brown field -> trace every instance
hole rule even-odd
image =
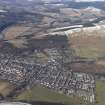
[[[99,16],[103,16],[105,13],[104,12],[102,13],[93,11],[90,9],[78,9],[66,8],[62,8],[61,7],[60,12],[68,16],[76,17],[74,16],[78,17],[82,17],[82,13],[83,15],[88,14],[91,16],[96,17],[93,15]]]
[[[5,81],[0,80],[0,94],[1,94],[5,97],[9,95],[14,89],[14,86],[9,83]]]
[[[27,43],[25,39],[20,37],[23,36],[27,30],[28,31],[30,28],[31,27],[19,26],[13,26],[9,28],[4,31],[3,30],[4,37],[5,35],[5,40],[8,40],[6,41],[12,44],[16,47],[24,47],[24,43],[25,45]],[[16,38],[19,37],[21,38]]]
[[[78,17],[82,14],[78,11],[76,11],[70,8],[64,8],[60,9],[60,12],[68,16],[78,16]]]
[[[105,65],[97,64],[98,63],[93,64],[83,63],[75,63],[71,64],[71,67],[73,71],[80,72],[88,73],[97,74],[103,75],[105,72]]]
[[[83,35],[85,36],[77,36],[71,37],[70,42],[72,46],[72,47],[75,51],[77,56],[88,58],[96,58],[105,57],[105,37],[103,36],[104,37],[96,36],[89,36],[85,35],[87,36]]]
[[[27,42],[25,39],[15,39],[13,40],[8,40],[7,42],[11,43],[14,47],[20,48],[27,47],[24,45],[28,43]]]
[[[35,38],[39,36],[39,35],[43,35],[45,33],[43,29],[42,31],[42,28],[31,27],[19,26],[13,26],[9,28],[8,28],[4,31],[3,32],[3,33],[5,37],[3,38],[7,41],[6,42],[12,43],[10,44],[14,44],[12,45],[19,48],[28,47],[25,45],[29,42],[26,41],[30,39],[26,37],[30,36],[28,37],[33,38]]]
[[[75,63],[71,65],[73,70],[75,71],[82,72],[92,73],[101,74],[105,73],[105,37],[104,33],[105,33],[103,29],[101,30],[92,30],[88,31],[90,30],[87,31],[87,30],[83,32],[82,31],[78,32],[76,32],[72,33],[69,39],[71,44],[71,46],[74,50],[75,51],[75,55],[81,58],[92,59],[93,59],[97,62],[93,63]]]
[[[11,27],[7,29],[3,32],[5,36],[6,41],[7,40],[10,40],[16,38],[17,36],[21,36],[21,34],[28,30],[30,27],[20,26],[14,26],[12,27]]]

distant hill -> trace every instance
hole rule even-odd
[[[79,2],[104,2],[105,0],[74,0],[72,1]]]

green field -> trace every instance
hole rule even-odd
[[[96,84],[96,101],[97,99],[96,104],[97,105],[105,105],[105,81],[97,81]]]
[[[39,86],[34,86],[32,89],[28,90],[25,91],[20,94],[19,96],[15,97],[15,100],[18,101],[24,101],[22,100],[27,101],[37,101],[52,102],[56,102],[65,103],[67,105],[85,105],[80,101],[81,100],[75,97],[66,96],[66,95],[51,91],[52,90]],[[96,104],[94,105],[105,105],[105,81],[97,81],[96,84]]]
[[[50,89],[44,88],[40,86],[36,86],[34,87],[30,90],[25,91],[15,98],[15,100],[23,101],[21,100],[30,101],[39,101],[52,102],[56,102],[65,103],[67,105],[83,105],[80,100],[81,99],[79,99],[75,97],[75,98],[68,96],[66,96],[66,95],[51,91]]]

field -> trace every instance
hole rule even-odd
[[[15,98],[15,100],[20,100],[31,101],[35,101],[50,102],[57,102],[64,103],[68,105],[83,105],[78,98],[74,98],[69,96],[66,96],[66,95],[55,92],[52,91],[46,88],[40,86],[36,86],[34,87],[30,90],[25,91]]]
[[[4,96],[5,97],[8,95],[13,91],[14,87],[10,84],[8,82],[2,81],[0,79],[0,94]]]
[[[81,99],[71,96],[67,96],[63,94],[62,94],[52,91],[49,89],[39,86],[34,86],[32,89],[23,91],[21,94],[14,98],[14,100],[19,101],[35,101],[50,102],[56,102],[65,103],[67,105],[85,105],[79,100]],[[94,105],[104,105],[105,101],[105,81],[96,81],[96,104]],[[13,86],[8,83],[4,81],[0,81],[0,95],[1,93],[4,97],[11,93],[13,90],[14,89]]]
[[[105,57],[105,37],[95,36],[75,36],[73,37],[72,37],[70,41],[71,41],[72,48],[75,50],[76,55],[80,57],[91,58],[100,58]]]
[[[97,81],[96,84],[96,101],[97,99],[96,104],[97,105],[105,105],[105,81]]]
[[[19,26],[13,26],[9,28],[8,28],[3,31],[3,33],[5,37],[4,39],[8,41],[10,43],[17,47],[23,47],[23,44],[26,44],[26,42],[25,38],[19,38],[22,37],[25,33],[25,32],[29,30],[30,28],[31,27]]]
[[[44,88],[40,86],[36,86],[34,87],[30,90],[25,91],[20,94],[19,96],[15,97],[15,100],[20,100],[24,101],[22,100],[29,101],[36,101],[51,102],[56,102],[65,103],[67,105],[86,105],[79,100],[81,99],[70,97],[71,96],[66,96],[66,95],[54,92],[46,88]],[[96,81],[96,104],[94,105],[104,105],[105,103],[105,81]]]

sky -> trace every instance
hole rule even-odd
[[[101,1],[105,1],[105,0],[68,0],[68,1],[76,1],[76,2],[94,2],[94,1],[100,1],[101,2]],[[56,0],[42,0],[42,1],[56,1]],[[35,0],[27,0],[27,1],[35,1]],[[59,0],[59,1],[62,1],[62,0]],[[64,2],[65,0],[63,0]],[[66,0],[67,1],[67,0]]]

